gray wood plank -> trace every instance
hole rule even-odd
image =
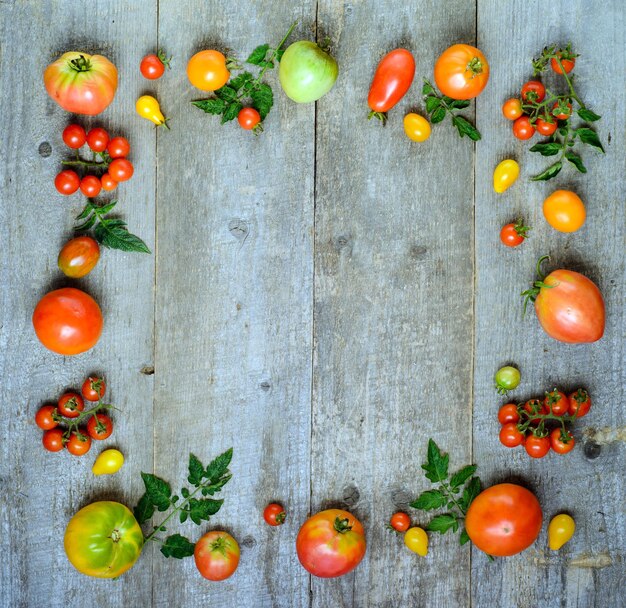
[[[141,367],[152,364],[154,256],[103,251],[99,266],[81,281],[66,280],[55,265],[59,249],[72,234],[73,218],[85,202],[82,196],[63,197],[55,192],[53,180],[68,152],[60,136],[71,117],[48,98],[41,79],[44,67],[66,50],[100,51],[116,63],[120,74],[120,86],[114,103],[98,118],[79,121],[84,125],[103,125],[129,138],[136,170],[133,180],[119,187],[120,211],[135,232],[154,246],[154,132],[134,114],[134,101],[140,88],[138,40],[147,46],[156,36],[156,4],[152,1],[130,3],[115,0],[99,7],[96,20],[93,4],[60,2],[4,2],[0,4],[0,111],[4,121],[0,136],[0,232],[2,240],[0,326],[0,395],[5,417],[0,445],[0,476],[2,480],[0,598],[1,606],[132,606],[149,604],[152,578],[150,555],[144,556],[133,570],[117,581],[92,580],[75,571],[64,556],[63,535],[67,520],[81,507],[97,499],[117,499],[130,504],[139,496],[141,480],[138,472],[152,467],[152,377],[140,374]],[[67,453],[53,454],[43,451],[40,431],[34,424],[34,414],[45,401],[54,401],[66,387],[79,388],[85,376],[95,371],[106,374],[111,400],[123,410],[113,414],[116,427],[112,438],[93,446],[91,452],[80,460]],[[36,302],[49,289],[63,285],[80,286],[97,298],[105,314],[105,328],[99,344],[90,352],[68,359],[44,350],[33,333],[30,319]],[[110,446],[117,446],[127,455],[127,464],[115,477],[95,478],[90,470],[97,453]]]
[[[422,76],[431,78],[435,58],[452,42],[474,40],[474,3],[456,2],[446,5],[445,15],[434,2],[401,6],[375,2],[348,3],[320,1],[318,37],[331,36],[341,71],[337,86],[317,104],[315,339],[312,454],[312,511],[331,505],[345,506],[364,523],[368,536],[368,552],[362,564],[351,574],[336,580],[312,580],[313,606],[466,606],[469,595],[469,549],[459,547],[458,538],[431,536],[431,554],[424,560],[404,549],[401,537],[391,537],[384,527],[391,515],[427,487],[420,468],[429,436],[450,452],[452,467],[468,463],[470,456],[470,432],[472,353],[473,145],[469,140],[459,141],[449,122],[435,127],[431,139],[422,145],[410,142],[403,133],[402,118],[411,109],[423,109],[421,98]],[[402,45],[411,50],[416,58],[416,79],[407,97],[391,112],[386,127],[367,121],[367,93],[378,61],[389,51]],[[453,567],[441,575],[442,555]],[[415,524],[425,524],[413,510]]]
[[[260,137],[242,131],[235,122],[220,127],[219,120],[191,106],[189,101],[208,96],[190,86],[185,74],[187,59],[201,48],[229,47],[243,60],[256,45],[266,42],[277,44],[295,18],[301,22],[292,39],[302,36],[315,22],[314,4],[262,1],[246,5],[245,17],[240,9],[221,2],[160,2],[159,42],[174,58],[173,69],[156,87],[166,114],[172,117],[171,132],[159,132],[156,363],[155,405],[160,421],[155,431],[156,472],[175,483],[184,481],[189,450],[205,461],[233,445],[233,478],[223,492],[224,506],[209,524],[199,528],[190,523],[180,528],[195,540],[209,529],[227,528],[238,539],[242,553],[238,572],[223,584],[212,584],[200,577],[191,558],[182,562],[155,557],[154,604],[158,606],[211,604],[229,606],[309,606],[308,578],[295,559],[294,544],[298,526],[309,510],[309,472],[312,314],[314,107],[293,105],[282,93],[275,73],[267,76],[274,89],[275,103]],[[262,520],[263,507],[272,500],[280,500],[288,510],[288,522],[279,529],[270,529]]]
[[[478,121],[485,140],[477,148],[476,173],[476,266],[477,270],[474,435],[474,453],[484,482],[491,483],[517,477],[537,493],[547,522],[535,546],[516,557],[491,563],[476,549],[472,555],[472,605],[615,607],[625,604],[623,473],[626,458],[623,441],[604,444],[596,459],[585,458],[584,432],[598,427],[623,428],[626,378],[624,370],[624,287],[626,272],[623,255],[625,226],[623,202],[626,194],[623,177],[626,157],[623,136],[625,116],[623,104],[625,61],[623,2],[589,3],[580,1],[551,3],[538,10],[530,2],[478,2],[478,41],[491,63],[493,78],[478,104]],[[546,44],[571,42],[580,55],[575,68],[579,91],[586,103],[604,117],[597,127],[607,153],[603,156],[587,149],[582,153],[589,172],[583,176],[568,168],[547,184],[528,181],[548,162],[527,152],[532,143],[518,143],[510,133],[510,123],[500,116],[499,106],[532,76],[530,61]],[[531,461],[522,449],[508,450],[497,443],[497,409],[503,402],[491,388],[493,371],[509,360],[518,364],[524,379],[513,400],[524,400],[556,385],[570,390],[585,385],[595,403],[591,413],[574,427],[579,444],[566,458],[553,454],[539,461]],[[540,254],[551,253],[550,268],[571,268],[587,274],[600,286],[606,301],[608,317],[605,337],[595,344],[571,346],[555,342],[541,330],[533,312],[521,321],[519,293],[533,277],[533,267]],[[574,189],[587,204],[588,220],[579,232],[569,235],[557,233],[544,221],[540,205],[547,195],[558,188]],[[553,515],[568,510],[576,520],[578,532],[560,553],[547,549],[547,523]],[[531,238],[517,250],[505,250],[498,242],[498,229],[521,212],[534,228]],[[513,156],[522,166],[521,180],[505,195],[494,195],[491,185],[492,170],[501,159]],[[503,36],[503,23],[510,23],[511,30]],[[545,79],[555,84],[556,76]]]

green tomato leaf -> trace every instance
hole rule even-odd
[[[468,534],[466,529],[464,528],[460,536],[460,545],[464,545],[471,540]]]
[[[438,532],[442,534],[446,533],[447,531],[451,529],[455,532],[458,528],[458,523],[457,519],[454,515],[450,514],[442,514],[434,517],[431,521],[426,527],[426,531]]]
[[[179,516],[180,523],[185,523],[188,517],[188,512],[185,510],[181,510]]]
[[[589,122],[594,122],[600,120],[601,116],[598,115],[592,111],[588,109],[584,108],[578,108],[577,113],[582,120]]]
[[[532,181],[546,181],[551,179],[557,175],[561,171],[562,167],[562,161],[558,161],[550,166],[545,170],[541,173],[531,178]]]
[[[583,163],[581,157],[569,151],[565,154],[565,158],[577,168],[579,172],[584,173],[588,172]]]
[[[428,490],[419,495],[417,499],[409,505],[415,509],[424,510],[431,510],[440,508],[446,504],[447,498],[440,490]]]
[[[190,453],[189,460],[189,471],[188,482],[193,485],[197,487],[201,483],[204,473],[204,467],[198,458],[194,455]]]
[[[224,99],[214,98],[209,99],[193,101],[192,100],[191,104],[201,109],[206,113],[215,115],[219,115],[223,113],[226,106]]]
[[[219,482],[225,475],[229,473],[228,468],[233,456],[233,448],[230,448],[218,456],[208,465],[203,477],[209,480],[211,484]]]
[[[246,64],[247,63],[255,65],[260,65],[265,59],[267,53],[269,49],[269,44],[262,44],[264,45],[257,46],[246,60]]]
[[[257,88],[251,90],[250,95],[252,101],[252,105],[259,113],[261,117],[261,121],[265,119],[273,105],[273,93],[271,87],[265,83],[261,83]]]
[[[444,107],[440,106],[435,109],[431,115],[431,121],[434,125],[443,121],[446,115],[446,111]]]
[[[243,72],[234,78],[229,81],[229,86],[237,91],[243,87],[248,83],[253,80],[253,75],[249,72]]]
[[[481,480],[477,477],[473,477],[469,482],[465,488],[461,497],[459,503],[463,511],[466,512],[469,507],[471,503],[481,491]]]
[[[141,474],[146,490],[146,495],[153,505],[160,511],[164,511],[168,509],[170,505],[170,497],[172,493],[170,486],[166,481],[154,475],[141,472]]]
[[[137,505],[134,507],[133,512],[136,519],[139,524],[142,524],[149,520],[153,516],[154,512],[154,506],[150,498],[147,493],[144,493],[140,499]]]
[[[109,213],[113,210],[117,204],[118,200],[114,200],[109,203],[97,208],[96,209],[98,215],[103,216]]]
[[[167,558],[172,557],[178,559],[182,559],[193,555],[194,553],[195,545],[186,538],[179,534],[175,534],[166,538],[160,550],[163,555]]]
[[[562,145],[557,142],[549,142],[547,143],[538,143],[532,146],[529,150],[531,152],[539,152],[543,156],[552,156],[556,155],[560,153],[562,149]]]
[[[461,116],[455,116],[451,119],[455,127],[456,126],[460,136],[463,137],[467,135],[472,141],[478,141],[482,138],[479,132],[468,120]]]
[[[587,127],[583,127],[575,130],[575,132],[583,143],[590,145],[599,149],[603,152],[605,152],[596,132],[591,129]]]
[[[237,90],[229,85],[225,85],[219,89],[215,91],[215,95],[219,98],[225,101],[227,104],[235,100],[237,96]]]
[[[469,107],[471,101],[467,100],[457,100],[451,99],[449,103],[448,104],[451,108],[458,109],[463,109]]]
[[[82,220],[85,219],[91,214],[93,210],[93,206],[91,202],[87,202],[87,203],[80,214],[74,219],[78,220]]]
[[[421,466],[425,472],[425,476],[433,483],[437,483],[448,478],[448,474],[449,454],[442,454],[437,445],[432,439],[429,438],[427,454],[427,463]]]
[[[221,124],[225,124],[227,122],[231,121],[236,118],[239,112],[243,107],[240,102],[230,102],[226,107],[221,120]]]
[[[79,232],[86,231],[90,229],[96,222],[98,218],[94,213],[92,216],[88,218],[85,222],[75,227],[75,230]]]
[[[424,83],[422,88],[422,92],[423,96],[436,94],[434,88],[428,80],[424,79]]]
[[[426,99],[426,109],[429,114],[433,113],[434,111],[435,110],[441,106],[441,101],[438,97],[434,96],[428,96]]]
[[[461,469],[453,475],[450,481],[450,487],[454,490],[458,488],[464,484],[469,478],[473,476],[477,469],[477,465],[467,465]]]
[[[197,499],[193,498],[189,500],[189,516],[195,524],[200,525],[202,520],[209,521],[211,516],[217,513],[220,509],[223,503],[223,500],[209,499]]]
[[[138,237],[127,230],[125,222],[116,219],[112,220],[103,221],[97,225],[94,231],[94,235],[97,241],[104,246],[111,249],[116,249],[127,252],[137,252],[150,253],[148,246]]]

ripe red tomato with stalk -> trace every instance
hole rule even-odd
[[[585,416],[589,411],[591,407],[591,400],[587,391],[581,388],[570,394],[568,399],[569,403],[568,411],[569,415],[574,415],[578,418]]]
[[[260,125],[261,119],[259,112],[255,109],[250,107],[246,107],[241,109],[238,114],[238,122],[241,128],[245,130],[255,130],[255,127],[258,132],[258,126]]]
[[[536,104],[541,102],[545,97],[546,91],[544,85],[538,81],[528,81],[523,86],[521,90],[521,95],[524,102],[531,104]]]
[[[368,105],[370,109],[368,119],[375,117],[383,122],[386,120],[386,113],[402,99],[409,89],[413,81],[415,72],[415,61],[412,54],[408,50],[400,48],[392,51],[383,57],[379,63],[370,87],[368,98]]]
[[[194,557],[196,566],[201,575],[205,578],[212,581],[219,581],[227,579],[234,573],[238,566],[240,557],[240,550],[238,544],[234,538],[226,532],[220,531],[211,531],[200,538],[196,544],[194,552]]]
[[[519,446],[524,442],[524,434],[519,431],[517,424],[513,422],[509,422],[502,426],[499,435],[500,442],[505,446],[510,448]]]
[[[398,532],[405,532],[409,528],[411,523],[409,515],[403,512],[397,512],[392,515],[389,526]]]
[[[571,116],[572,110],[572,105],[564,100],[559,101],[554,103],[552,110],[552,114],[556,119],[561,120],[567,120]]]
[[[94,402],[102,399],[106,391],[106,385],[104,379],[98,377],[90,376],[84,382],[81,389],[82,396],[87,400]]]
[[[543,458],[550,450],[550,438],[547,436],[539,436],[532,434],[525,439],[524,447],[528,455],[533,458]]]
[[[515,403],[511,403],[503,406],[499,409],[498,415],[498,419],[501,424],[516,423],[520,421],[520,416]]]
[[[81,396],[72,392],[64,393],[59,399],[57,405],[59,414],[68,418],[77,418],[84,409],[84,402]]]
[[[544,410],[557,416],[561,416],[568,413],[569,401],[567,397],[563,392],[555,389],[547,393],[544,402]]]
[[[96,440],[103,440],[108,438],[112,433],[113,429],[113,425],[110,417],[104,414],[98,413],[89,418],[87,425],[87,434],[92,438]]]
[[[468,100],[476,97],[484,90],[489,78],[489,65],[483,53],[475,47],[465,44],[455,44],[444,51],[435,62],[434,75],[436,85],[443,94],[453,99],[460,100]]]
[[[66,448],[72,455],[81,456],[89,452],[91,445],[91,438],[81,432],[72,432],[66,444]]]
[[[538,118],[535,123],[535,128],[537,132],[541,135],[545,136],[549,136],[553,134],[556,130],[558,125],[555,121],[544,120],[543,118]]]
[[[531,139],[535,132],[535,127],[531,124],[529,116],[524,115],[514,121],[512,129],[515,137],[520,140],[526,140]]]
[[[570,431],[564,429],[560,427],[554,429],[550,434],[550,441],[551,447],[557,454],[567,454],[574,448],[575,444],[574,438]]]
[[[172,57],[168,58],[162,50],[158,50],[156,54],[148,54],[140,61],[140,72],[146,79],[153,80],[159,79],[164,73],[166,67],[171,69],[170,62]]]
[[[512,247],[517,247],[528,237],[528,233],[531,229],[531,227],[525,225],[521,218],[514,223],[507,224],[501,229],[500,236],[500,240],[505,246]]]
[[[281,504],[275,503],[270,503],[265,507],[263,514],[264,519],[267,524],[271,526],[278,526],[282,525],[285,521],[286,517],[286,513]]]
[[[530,399],[524,404],[523,409],[528,413],[532,415],[541,414],[545,414],[549,413],[545,410],[543,402],[538,399]],[[538,424],[540,421],[539,417],[538,419],[533,419],[530,421],[534,424]]]
[[[62,136],[64,142],[70,149],[80,149],[86,142],[86,132],[82,126],[75,124],[69,124],[64,130]]]
[[[56,407],[53,405],[43,405],[37,412],[35,417],[35,421],[38,427],[43,430],[48,430],[53,429],[58,426],[58,422],[54,418],[56,411]]]

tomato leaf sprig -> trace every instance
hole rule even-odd
[[[118,218],[111,218],[105,217],[115,208],[117,200],[101,205],[96,204],[89,198],[86,206],[76,219],[84,222],[75,228],[79,232],[87,231],[93,227],[95,239],[102,245],[108,248],[121,250],[127,252],[137,252],[150,253],[150,250],[143,240],[128,231],[126,222]]]
[[[438,484],[437,488],[423,492],[409,505],[413,508],[428,511],[445,508],[447,512],[436,515],[424,529],[443,534],[451,530],[456,533],[464,519],[471,503],[481,490],[481,483],[479,478],[473,475],[477,469],[477,465],[468,465],[462,468],[451,476],[448,471],[449,457],[448,453],[442,453],[437,445],[433,440],[429,438],[426,464],[422,465],[426,478],[434,484]],[[460,544],[464,546],[470,539],[464,528],[460,536]]]
[[[273,106],[274,99],[271,86],[262,80],[267,70],[275,68],[275,63],[280,61],[284,53],[283,46],[297,24],[297,20],[291,26],[279,44],[274,49],[268,44],[263,44],[256,47],[246,60],[246,63],[261,68],[256,78],[250,71],[244,71],[229,80],[227,84],[216,91],[214,97],[206,99],[192,101],[191,103],[206,113],[221,116],[221,124],[234,120],[244,106],[243,102],[249,98],[251,107],[255,108],[259,113],[261,121],[254,129],[254,134],[259,134],[262,130],[262,122],[267,116]]]
[[[425,78],[422,91],[426,104],[426,110],[430,117],[432,125],[443,121],[449,112],[453,124],[456,128],[461,138],[467,136],[473,141],[479,141],[481,138],[480,132],[465,118],[456,112],[469,107],[471,101],[465,100],[456,100],[444,95],[439,95],[433,85]]]
[[[160,512],[171,511],[162,522],[154,526],[153,531],[145,538],[145,542],[153,541],[161,544],[160,552],[166,557],[181,559],[193,555],[195,546],[189,539],[177,533],[162,539],[156,536],[157,532],[166,532],[166,525],[172,517],[178,513],[180,523],[184,523],[189,518],[197,525],[208,520],[220,510],[224,499],[205,498],[220,491],[232,476],[228,468],[234,451],[230,449],[216,457],[206,468],[194,454],[189,454],[188,483],[196,489],[191,490],[187,487],[181,487],[180,496],[173,494],[169,483],[153,474],[141,473],[146,491],[132,511],[140,525],[153,517],[156,509]],[[199,492],[204,498],[195,498]]]

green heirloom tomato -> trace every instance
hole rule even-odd
[[[332,89],[338,75],[338,66],[335,59],[313,42],[302,40],[294,43],[287,48],[280,62],[279,77],[281,85],[285,93],[289,98],[298,103],[306,103],[316,101]]]
[[[70,521],[65,531],[64,546],[68,559],[78,571],[89,576],[100,578],[116,578],[134,565],[141,552],[143,544],[143,533],[131,511],[125,505],[111,501],[99,501],[91,504],[78,511]]]

